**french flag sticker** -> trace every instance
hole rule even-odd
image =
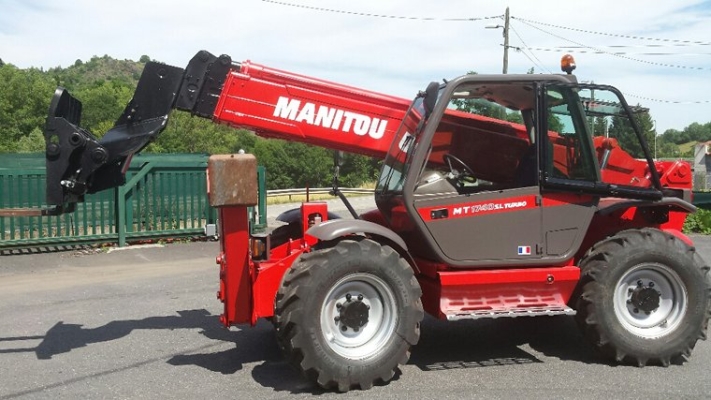
[[[518,255],[521,256],[527,256],[531,255],[531,246],[518,246]]]

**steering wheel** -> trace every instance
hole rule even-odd
[[[460,159],[450,153],[445,153],[442,157],[444,162],[446,162],[451,174],[456,181],[459,186],[463,187],[465,183],[472,183],[476,182],[476,178],[474,173],[472,169],[465,163]],[[462,171],[454,167],[458,166],[462,167]]]

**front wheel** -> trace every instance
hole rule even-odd
[[[410,346],[416,344],[419,338],[419,324],[424,314],[420,298],[421,290],[408,263],[392,248],[367,239],[359,240],[345,240],[330,248],[316,250],[302,256],[285,275],[277,295],[274,319],[278,340],[287,357],[307,377],[325,388],[336,388],[341,392],[355,387],[368,390],[374,383],[390,381],[398,367],[408,361]]]
[[[698,339],[705,339],[711,304],[708,276],[709,267],[705,265],[694,249],[675,237],[656,229],[645,229],[624,231],[595,245],[581,262],[581,294],[577,302],[577,322],[588,339],[606,354],[613,357],[619,362],[631,362],[643,367],[648,362],[658,362],[665,366],[679,356],[689,357]]]

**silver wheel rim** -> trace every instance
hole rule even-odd
[[[380,351],[393,334],[397,324],[396,303],[394,294],[387,284],[377,276],[365,273],[358,273],[349,275],[341,279],[330,289],[325,298],[321,310],[320,322],[322,334],[328,347],[341,356],[353,360],[365,359],[372,356]],[[352,301],[360,301],[368,307],[368,321],[357,329],[347,326],[340,320],[341,309],[348,301],[348,294]]]
[[[625,273],[618,282],[614,295],[614,310],[616,316],[626,330],[638,336],[646,338],[656,338],[664,336],[675,330],[681,322],[687,310],[688,304],[688,297],[686,289],[678,274],[665,265],[656,263],[646,263],[635,266]],[[633,294],[641,289],[653,289],[659,296],[658,306],[651,311],[643,311],[633,300]]]

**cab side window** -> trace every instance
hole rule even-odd
[[[498,83],[475,83],[463,84],[456,88],[446,111],[438,125],[432,141],[429,155],[416,193],[430,194],[425,187],[436,188],[441,191],[445,186],[439,181],[444,178],[452,185],[448,192],[464,194],[538,185],[538,168],[536,147],[531,139],[532,127],[525,123],[522,110],[534,110],[535,91],[524,84],[513,82]]]
[[[596,164],[591,156],[591,144],[586,130],[585,121],[577,120],[573,115],[581,115],[574,107],[581,107],[571,91],[564,88],[548,87],[546,91],[547,115],[547,132],[543,137],[545,141],[544,152],[544,171],[547,177],[561,179],[587,181],[593,182],[597,180]]]

